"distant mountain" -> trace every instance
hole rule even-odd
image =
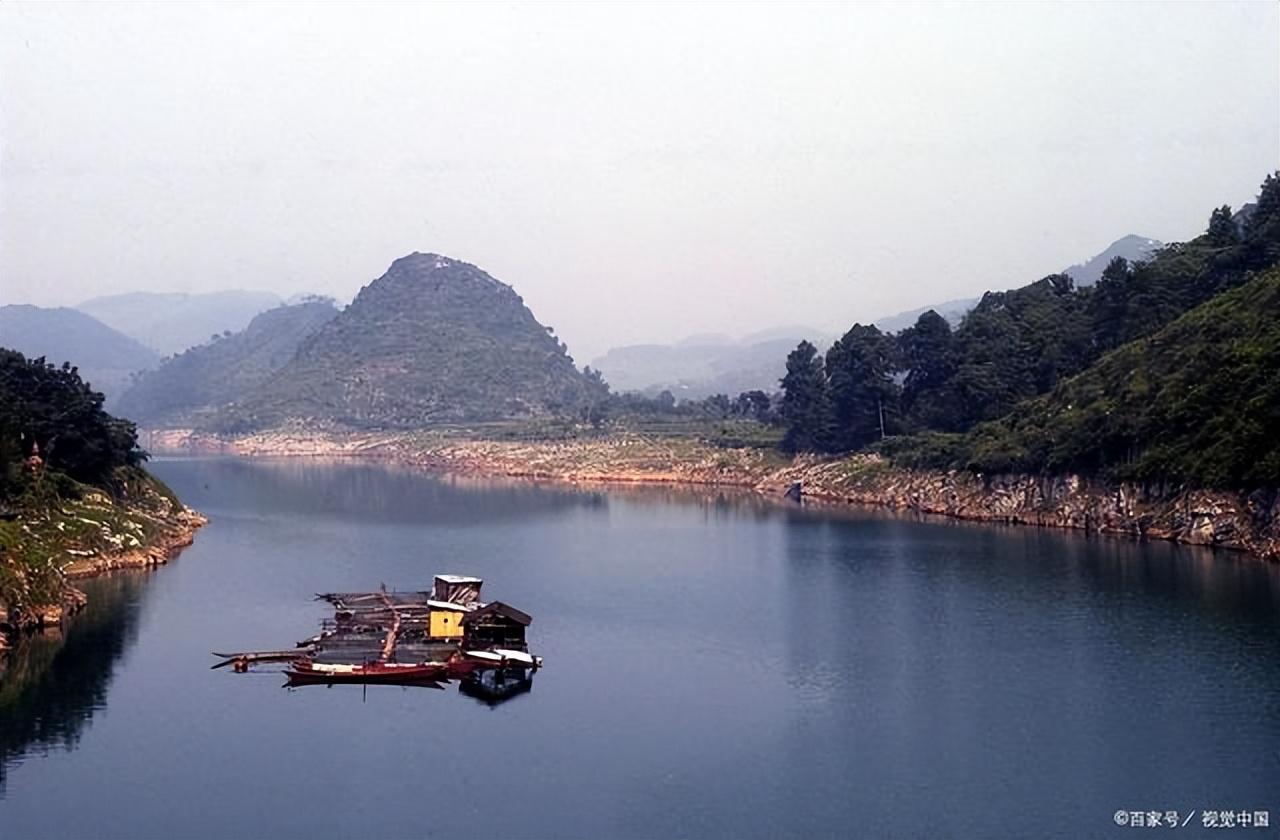
[[[876,320],[872,323],[883,332],[896,333],[915,324],[919,316],[930,310],[934,310],[951,324],[953,328],[959,325],[965,314],[978,304],[980,298],[961,298],[930,306],[918,308]]]
[[[1058,273],[1070,275],[1078,287],[1090,286],[1096,283],[1109,262],[1116,256],[1121,256],[1131,262],[1146,261],[1164,245],[1156,240],[1135,235],[1127,235],[1112,243],[1105,250],[1082,263],[1070,267]],[[915,324],[919,316],[932,309],[947,320],[953,328],[958,326],[963,317],[979,303],[981,297],[953,299],[943,303],[925,306],[875,320],[873,324],[885,333],[896,333]]]
[[[302,342],[339,313],[332,301],[324,298],[311,298],[304,302],[270,309],[254,318],[244,330],[192,348],[166,361],[157,369],[144,374],[121,396],[116,407],[119,413],[145,426],[156,427],[193,426],[210,417],[219,409],[248,395],[292,360]]]
[[[635,391],[652,394],[669,389],[678,399],[699,399],[718,393],[733,395],[749,390],[775,391],[785,370],[785,357],[802,339],[825,345],[832,339],[817,330],[804,327],[787,327],[761,331],[737,340],[720,334],[692,336],[672,345],[658,344],[631,345],[612,348],[590,364],[602,373],[615,392]]]
[[[1109,262],[1117,256],[1122,257],[1131,262],[1145,261],[1163,247],[1163,243],[1153,239],[1130,234],[1118,239],[1101,252],[1083,263],[1064,269],[1061,273],[1071,276],[1077,287],[1091,286],[1098,281]]]
[[[575,368],[563,345],[533,315],[513,289],[472,265],[439,255],[415,253],[395,261],[385,274],[361,290],[351,305],[302,342],[294,358],[241,401],[219,413],[210,427],[225,430],[246,430],[294,423],[347,428],[414,428],[441,422],[465,422],[568,414],[593,390],[590,380]]]
[[[256,315],[281,303],[280,296],[270,292],[234,290],[200,294],[136,292],[95,298],[81,303],[76,308],[165,355],[177,353],[210,340],[212,335],[243,330]]]
[[[68,308],[44,308],[28,305],[0,306],[0,346],[19,351],[29,358],[44,357],[51,363],[69,362],[80,369],[81,378],[106,395],[109,402],[118,395],[134,372],[154,368],[159,362],[159,354],[83,312]]]

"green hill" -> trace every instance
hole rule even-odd
[[[985,472],[1074,472],[1117,480],[1133,479],[1220,488],[1243,488],[1280,484],[1280,300],[1280,269],[1274,269],[1203,304],[1157,332],[1122,346],[1044,396],[1024,402],[1006,416],[961,435],[925,435],[897,440],[884,447],[897,461],[910,466],[954,467]]]
[[[943,462],[985,472],[1080,473],[1110,478],[1192,483],[1197,486],[1233,488],[1280,484],[1280,269],[1275,269],[1194,309],[1164,329],[1115,350],[1081,374],[1066,381],[1045,396],[1021,404],[1004,419],[981,425],[952,442]]]
[[[298,423],[316,427],[377,428],[415,428],[431,424],[559,415],[572,411],[592,388],[592,382],[576,369],[563,344],[539,323],[514,290],[472,265],[435,254],[415,253],[395,261],[385,274],[361,290],[351,305],[304,341],[291,361],[245,398],[220,412],[207,426],[218,431],[245,431]]]
[[[1068,275],[1054,275],[1012,291],[987,293],[955,330],[936,312],[923,313],[914,325],[891,337],[872,326],[855,325],[820,358],[803,345],[789,356],[782,409],[788,447],[842,453],[875,444],[904,458],[933,463],[973,457],[981,464],[988,461],[947,433],[968,433],[980,425],[1020,415],[1022,403],[1050,393],[1099,362],[1109,352],[1159,332],[1187,312],[1258,277],[1280,263],[1280,173],[1265,178],[1256,203],[1248,213],[1233,213],[1226,205],[1212,211],[1205,233],[1189,242],[1162,247],[1148,260],[1133,262],[1114,256],[1093,285],[1080,289]],[[1004,459],[1027,468],[1058,468],[1059,460],[1043,461],[1038,457]],[[1102,453],[1097,463],[1112,465],[1111,454]],[[1237,371],[1224,370],[1212,376],[1231,377]]]
[[[276,307],[256,316],[243,331],[192,348],[164,362],[158,369],[139,376],[117,403],[117,411],[139,423],[152,427],[195,425],[224,406],[251,393],[291,360],[304,340],[339,312],[329,299],[316,299],[294,305]]]

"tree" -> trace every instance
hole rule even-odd
[[[583,371],[584,377],[583,391],[579,414],[584,421],[598,428],[607,418],[607,407],[610,402],[610,387],[599,370],[586,366]]]
[[[9,350],[0,350],[0,455],[4,460],[5,474],[18,461],[27,457],[37,447],[47,469],[64,473],[79,481],[107,486],[116,467],[138,465],[146,456],[136,445],[136,430],[131,422],[113,417],[102,410],[103,396],[82,381],[76,368],[64,363],[61,367],[48,364],[43,357],[28,361],[22,354]]]
[[[1110,261],[1093,289],[1089,303],[1090,316],[1095,343],[1102,351],[1112,349],[1124,342],[1126,321],[1129,314],[1128,302],[1131,292],[1130,286],[1133,279],[1133,268],[1125,257],[1117,256]]]
[[[1247,221],[1246,228],[1250,233],[1254,232],[1280,213],[1280,173],[1267,174],[1261,187],[1254,211]]]
[[[702,407],[705,413],[717,419],[723,419],[728,417],[732,409],[732,404],[728,396],[724,394],[715,394],[704,399],[702,403]]]
[[[808,451],[826,451],[832,446],[833,416],[822,359],[814,345],[803,340],[787,357],[786,374],[781,381],[783,393],[781,415],[787,427],[782,444],[784,449],[791,452]]]
[[[1238,242],[1238,233],[1236,225],[1232,218],[1232,208],[1228,205],[1224,205],[1211,212],[1207,233],[1210,243],[1219,247],[1229,246]]]
[[[740,393],[734,402],[733,410],[735,414],[754,419],[759,422],[766,423],[773,421],[770,414],[771,402],[769,396],[759,389]]]
[[[874,326],[855,324],[826,354],[825,368],[836,427],[833,442],[838,449],[858,449],[882,438],[897,409],[898,387],[893,379],[895,347],[893,339]]]
[[[917,429],[956,430],[958,417],[947,406],[955,401],[949,390],[949,384],[955,374],[957,364],[955,343],[950,324],[932,309],[919,316],[915,325],[902,331],[897,338],[899,364],[906,370],[900,402],[902,413],[911,427]]]

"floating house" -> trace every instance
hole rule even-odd
[[[321,633],[297,643],[297,652],[269,651],[216,654],[225,660],[214,667],[232,665],[240,672],[259,662],[288,662],[289,685],[349,683],[434,684],[456,679],[465,692],[496,701],[530,689],[533,674],[541,667],[541,658],[529,654],[526,633],[533,617],[501,601],[481,601],[482,579],[445,573],[435,576],[431,591],[332,593],[316,596],[334,606],[333,618],[323,622]]]

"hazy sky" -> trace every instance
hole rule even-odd
[[[433,250],[475,263],[515,288],[583,363],[611,345],[799,323],[835,331],[894,311],[1024,283],[1089,256],[1126,232],[1175,241],[1198,234],[1214,204],[1246,202],[1280,157],[1280,4],[1258,3],[688,5],[35,5],[0,3],[0,301],[56,305],[131,289],[199,291],[230,287],[319,292],[347,298],[404,253]]]

